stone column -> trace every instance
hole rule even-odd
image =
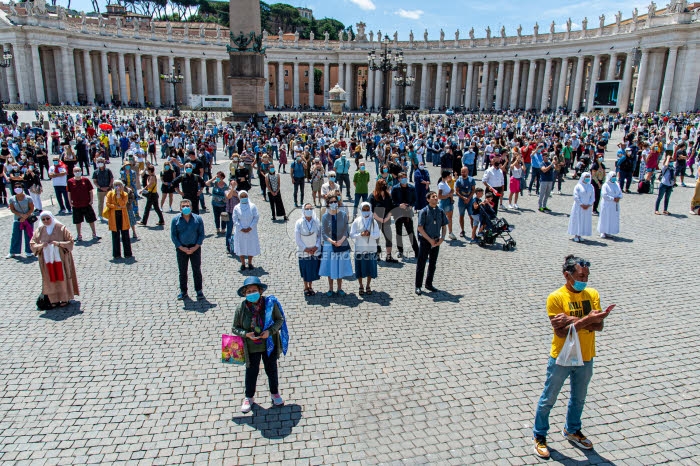
[[[573,98],[569,100],[568,108],[573,111],[579,111],[581,104],[581,97],[583,88],[583,84],[585,65],[585,57],[580,55],[577,59],[575,80],[574,85],[573,94]]]
[[[624,113],[628,110],[630,100],[634,58],[634,52],[628,52],[625,60],[622,81],[621,86],[620,97],[618,103],[618,108]]]
[[[345,86],[344,88],[346,92],[346,105],[349,110],[356,107],[354,98],[355,98],[354,78],[353,71],[353,67],[351,63],[345,63],[345,78],[344,82]]]
[[[192,83],[191,62],[191,58],[187,57],[183,57],[184,65],[184,83],[185,95],[188,96],[192,95]]]
[[[520,60],[516,59],[514,63],[512,83],[511,87],[510,96],[510,109],[516,109],[518,106],[519,86],[520,82]]]
[[[419,103],[419,109],[423,110],[427,109],[427,101],[428,75],[429,74],[428,69],[428,65],[424,62],[421,67],[421,85]]]
[[[458,106],[458,100],[459,102],[458,93],[458,86],[460,77],[458,72],[459,68],[459,64],[456,62],[452,62],[452,73],[450,85],[450,93],[449,106],[453,109]]]
[[[510,108],[510,97],[511,91],[513,84],[513,65],[507,62],[506,62],[504,66],[504,82],[503,87],[502,108],[506,109]]]
[[[207,61],[203,57],[200,61],[200,70],[199,74],[200,94],[205,95],[209,94],[208,90],[207,67]],[[187,99],[190,96],[185,96]]]
[[[669,53],[665,71],[662,91],[659,110],[661,112],[666,112],[670,110],[670,106],[672,94],[678,51],[679,47],[677,46],[673,46],[669,48]]]
[[[118,70],[120,93],[119,100],[121,101],[123,106],[128,100],[126,81],[125,58],[123,53],[119,52],[117,55],[118,61]]]
[[[18,103],[18,89],[17,85],[18,81],[17,73],[15,71],[16,63],[16,59],[14,58],[11,63],[9,67],[5,68],[5,75],[7,82],[8,91],[10,103]],[[4,44],[2,51],[10,50],[10,44]],[[16,50],[13,50],[13,56],[16,57]]]
[[[167,92],[169,96],[169,104],[174,105],[176,101],[175,86],[171,85],[173,84],[166,83],[167,88]],[[166,74],[173,72],[174,73],[178,73],[174,66],[175,60],[173,56],[168,56],[168,68]]]
[[[345,89],[344,72],[343,63],[338,63],[337,68],[338,66],[337,77],[337,84],[342,88],[346,91],[348,89]]]
[[[390,90],[391,88],[390,97],[390,108],[395,109],[399,107],[399,88],[396,83],[395,79],[398,75],[398,71],[392,71],[390,74]]]
[[[263,66],[264,66],[263,73],[265,80],[263,90],[264,104],[266,107],[270,105],[270,97],[269,90],[270,92],[269,79],[269,63],[266,61],[264,61]],[[221,72],[221,60],[216,60],[216,95],[222,95],[223,90],[221,84],[222,79]]]
[[[135,64],[134,77],[136,87],[138,103],[143,106],[145,103],[144,89],[145,87],[143,79],[142,58],[141,54],[134,54],[134,66]]]
[[[95,94],[94,79],[92,67],[92,63],[90,54],[90,50],[83,50],[83,63],[85,86],[86,92],[86,96],[88,104],[94,103],[95,99]]]
[[[383,81],[383,72],[375,69],[375,82],[374,101],[374,105],[375,109],[380,109],[383,105],[384,86]]]
[[[105,104],[111,104],[111,88],[110,84],[109,75],[108,55],[106,51],[101,51],[101,73],[103,93],[103,99]]]
[[[617,60],[618,54],[616,53],[611,53],[610,56],[608,64],[606,76],[606,80],[613,80],[615,79],[617,64]]]
[[[328,62],[324,62],[323,79],[323,106],[327,109],[329,105],[328,100],[329,96],[328,93],[330,89],[330,66]],[[372,71],[370,71],[370,75],[374,75]],[[370,104],[368,98],[368,106]]]
[[[412,94],[413,86],[404,87],[404,103],[403,101],[404,106],[412,104]],[[413,76],[414,72],[414,64],[408,64],[406,70],[406,77]]]
[[[374,98],[375,74],[372,70],[368,68],[367,82],[366,91],[366,105],[368,109],[374,105]]]
[[[502,110],[503,99],[504,81],[505,69],[505,61],[501,59],[498,63],[497,76],[496,94],[495,107],[497,111]]]
[[[481,94],[480,97],[480,107],[483,109],[488,109],[488,97],[487,97],[490,78],[489,73],[490,69],[489,62],[484,62],[482,66]]]
[[[293,84],[292,82],[293,90],[293,107],[297,108],[300,106],[299,91],[299,83],[300,85],[299,76],[299,61],[295,61],[293,64]]]
[[[284,76],[284,61],[279,61],[278,64],[278,70],[277,101],[277,106],[282,108],[285,104],[285,99]]]
[[[550,106],[549,99],[550,101],[551,82],[552,58],[547,58],[545,62],[545,67],[544,71],[543,84],[542,95],[540,105],[540,110],[544,110]]]
[[[158,62],[158,58],[156,55],[152,55],[151,60],[153,88],[153,93],[152,98],[154,107],[159,108],[161,105],[161,95],[160,78]]]
[[[563,107],[565,102],[566,83],[568,74],[568,58],[563,58],[561,64],[561,68],[560,72],[559,83],[557,93],[557,100],[556,104],[557,108]]]
[[[633,112],[637,113],[637,112],[641,111],[645,91],[646,81],[646,76],[648,65],[649,57],[650,53],[648,49],[643,49],[638,74],[638,78],[633,107]]]
[[[596,54],[593,59],[592,68],[590,79],[590,86],[588,91],[588,95],[586,109],[589,112],[593,110],[594,104],[594,99],[596,83],[598,82],[600,73],[600,54]]]
[[[67,101],[72,103],[77,101],[77,96],[75,80],[75,69],[73,57],[73,51],[67,47],[61,47],[62,59],[62,65],[64,69],[63,78],[64,76],[64,88]],[[120,54],[123,63],[123,55]]]
[[[472,101],[471,97],[473,85],[474,64],[468,61],[467,65],[466,79],[465,88],[464,105],[465,109],[469,109],[472,105]]]
[[[217,95],[224,95],[223,68],[223,60],[217,59],[215,63],[216,69],[216,76],[215,91]],[[265,77],[266,79],[264,93],[265,101],[265,105],[268,106],[270,102],[269,75],[269,65],[266,61],[265,65]]]
[[[435,87],[434,106],[437,110],[441,107],[443,102],[442,99],[444,91],[443,85],[444,85],[443,69],[443,65],[441,62],[437,62],[437,67]]]
[[[44,81],[40,57],[39,49],[38,45],[31,45],[32,57],[33,77],[34,79],[35,93],[37,104],[42,104],[46,102],[46,99],[44,89]],[[93,96],[93,102],[94,100],[94,94]]]
[[[308,65],[308,104],[310,108],[314,108],[314,100],[315,96],[314,91],[314,66],[313,62],[309,62]]]
[[[535,94],[535,86],[536,60],[531,59],[529,65],[528,77],[527,84],[526,103],[525,107],[527,111],[533,109],[533,106]]]

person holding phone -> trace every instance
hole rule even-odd
[[[610,305],[605,311],[601,311],[599,291],[587,286],[590,272],[590,262],[574,255],[568,255],[563,265],[564,285],[548,296],[546,307],[554,333],[547,368],[544,389],[537,404],[533,432],[534,454],[542,458],[550,458],[546,437],[549,430],[549,414],[566,379],[570,378],[570,399],[562,435],[578,447],[587,450],[593,449],[593,444],[581,431],[581,418],[585,402],[588,386],[593,374],[593,360],[596,355],[595,340],[595,332],[603,330],[603,322],[616,305]],[[565,343],[571,324],[575,328],[579,340],[583,362],[583,366],[562,366],[557,364],[557,358]]]

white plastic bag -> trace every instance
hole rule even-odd
[[[579,340],[577,332],[573,324],[569,325],[569,332],[562,348],[556,360],[557,365],[570,367],[575,366],[583,366],[582,354]]]

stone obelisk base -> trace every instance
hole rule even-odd
[[[247,121],[253,116],[260,118],[265,117],[264,94],[264,86],[266,81],[263,73],[264,57],[261,53],[230,53],[231,65],[229,79],[232,101],[232,112],[227,121]]]

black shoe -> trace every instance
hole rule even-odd
[[[179,300],[183,300],[188,298],[188,294],[186,292],[182,292],[178,294],[177,299]]]
[[[272,219],[272,221],[276,221],[276,217],[273,216]]]
[[[390,256],[386,258],[386,262],[391,263],[399,263],[399,261],[398,260],[393,258]]]
[[[438,289],[431,285],[426,285],[425,288],[430,291],[433,292],[437,292],[438,290]]]
[[[417,295],[421,295],[422,293],[422,291],[420,287],[419,287],[415,289],[415,294]]]
[[[204,295],[202,290],[200,290],[196,292],[196,296],[198,300],[204,299]]]

